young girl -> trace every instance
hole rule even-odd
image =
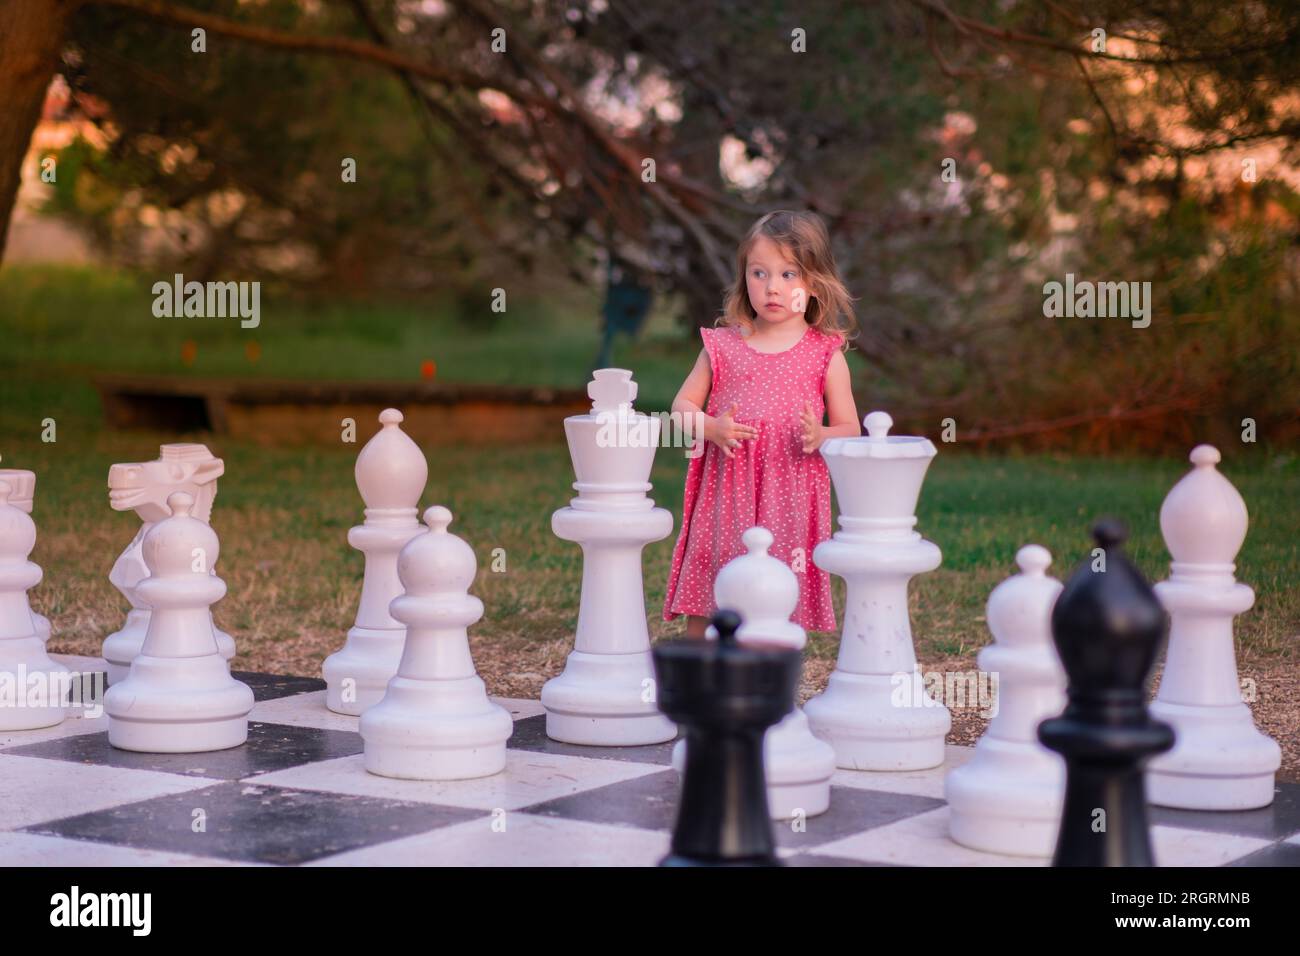
[[[704,413],[705,453],[690,460],[685,488],[682,525],[674,551],[663,616],[665,621],[688,614],[687,636],[701,637],[714,610],[713,587],[717,570],[744,551],[740,536],[749,528],[760,524],[774,535],[770,553],[791,566],[800,581],[800,600],[793,620],[806,630],[836,630],[828,573],[813,564],[813,548],[831,536],[831,482],[819,447],[828,438],[861,434],[844,349],[857,330],[851,299],[837,272],[824,223],[815,214],[779,211],[764,216],[749,230],[737,253],[737,279],[728,293],[718,328],[700,330],[705,346],[673,402],[673,412]],[[830,425],[821,424],[828,410]]]

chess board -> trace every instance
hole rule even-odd
[[[505,772],[488,779],[452,782],[402,781],[366,773],[356,718],[333,714],[324,706],[324,683],[313,679],[235,672],[256,692],[248,743],[232,750],[192,755],[150,755],[114,750],[107,741],[107,717],[74,716],[56,728],[0,734],[0,865],[85,866],[343,865],[652,866],[666,854],[676,811],[678,784],[668,744],[625,748],[578,747],[549,741],[539,701],[498,698],[515,719]],[[1048,861],[991,855],[963,848],[949,840],[943,782],[946,769],[970,758],[973,748],[949,746],[947,766],[915,773],[836,772],[830,810],[801,826],[775,824],[780,853],[791,865],[1042,866]],[[1280,783],[1272,807],[1246,813],[1207,813],[1152,808],[1153,842],[1158,864],[1169,866],[1300,866],[1300,784]],[[53,655],[83,673],[103,668],[98,659]]]

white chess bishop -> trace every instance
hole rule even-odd
[[[9,503],[17,507],[30,517],[33,511],[36,476],[33,471],[21,469],[0,469],[0,481],[6,481],[10,486]],[[36,626],[37,633],[47,644],[51,633],[51,624],[48,618],[32,610],[31,613]]]
[[[800,596],[797,575],[784,563],[768,553],[774,538],[768,529],[756,526],[746,530],[741,539],[748,552],[728,562],[718,573],[713,584],[716,607],[736,611],[743,619],[735,637],[742,644],[803,650],[807,640],[805,631],[791,620]],[[830,745],[813,735],[804,712],[797,706],[779,723],[768,730],[763,743],[769,813],[774,820],[817,816],[829,808],[831,779],[836,769],[835,754]],[[677,742],[672,753],[673,767],[682,774],[686,763],[686,739]],[[711,625],[708,632],[717,639]]]
[[[356,716],[383,699],[390,679],[396,674],[406,638],[406,626],[390,615],[390,603],[403,592],[397,569],[399,552],[414,537],[428,530],[419,522],[418,503],[428,478],[428,466],[422,450],[401,430],[402,412],[389,408],[380,413],[381,428],[360,451],[355,467],[355,480],[365,505],[364,522],[348,530],[348,543],[365,555],[363,586],[354,625],[348,632],[343,648],[326,658],[322,672],[327,685],[326,706],[334,712]]]
[[[109,683],[116,683],[126,678],[132,661],[140,652],[149,626],[150,610],[140,596],[138,585],[149,575],[141,554],[142,541],[155,523],[167,517],[170,512],[166,503],[172,493],[185,492],[194,500],[192,516],[208,523],[217,491],[217,480],[224,472],[224,461],[212,455],[206,445],[191,443],[161,444],[158,460],[115,464],[110,467],[108,481],[110,506],[117,511],[134,511],[142,523],[135,536],[119,556],[108,577],[131,605],[124,626],[106,637],[101,652],[107,664]],[[222,657],[228,661],[237,653],[234,638],[213,625]]]
[[[950,806],[950,833],[955,842],[978,850],[1015,856],[1051,856],[1056,844],[1064,794],[1064,761],[1037,740],[1038,723],[1063,712],[1067,679],[1051,638],[1051,612],[1063,585],[1046,573],[1052,555],[1040,545],[1025,545],[1015,555],[1021,573],[1002,582],[990,593],[985,614],[995,643],[982,649],[977,660],[981,671],[997,675],[997,711],[967,764],[950,770],[945,780],[945,796]]]
[[[845,578],[847,585],[844,620],[837,663],[824,692],[808,701],[804,708],[815,734],[833,746],[839,768],[859,770],[896,771],[925,769],[942,765],[951,718],[946,708],[927,693],[915,656],[908,607],[908,582],[913,575],[935,569],[941,562],[940,548],[914,531],[915,511],[924,477],[937,449],[924,437],[888,435],[893,419],[878,410],[865,416],[866,437],[829,439],[820,450],[829,468],[839,507],[839,531],[814,549],[815,565]]]
[[[574,651],[569,654],[564,671],[544,685],[540,699],[547,712],[546,731],[551,739],[582,745],[630,746],[664,742],[676,736],[676,726],[657,709],[642,577],[641,553],[646,544],[666,537],[672,531],[673,517],[646,494],[652,486],[648,480],[659,441],[660,419],[631,409],[638,388],[627,369],[597,369],[587,391],[593,401],[591,413],[566,417],[563,423],[577,480],[573,486],[579,495],[552,515],[552,530],[559,538],[579,543],[583,552],[583,573]]]
[[[1156,595],[1172,617],[1165,665],[1151,715],[1175,727],[1176,741],[1172,750],[1151,760],[1147,774],[1149,799],[1154,804],[1184,809],[1243,810],[1267,806],[1274,799],[1274,775],[1282,762],[1279,745],[1257,729],[1238,682],[1233,636],[1233,619],[1254,605],[1254,590],[1234,578],[1235,560],[1247,534],[1248,512],[1240,493],[1215,467],[1221,458],[1217,448],[1200,444],[1189,455],[1194,467],[1171,489],[1160,510],[1160,527],[1172,560],[1170,578],[1155,585]]]
[[[10,502],[11,484],[0,478],[0,730],[23,730],[54,726],[63,721],[67,714],[67,694],[70,689],[70,673],[67,668],[51,659],[30,608],[27,591],[42,580],[42,569],[28,559],[36,543],[36,527],[24,509]]]
[[[121,749],[153,753],[194,753],[225,749],[243,744],[247,739],[248,715],[255,702],[250,688],[231,677],[226,660],[219,650],[209,607],[226,594],[225,582],[210,572],[219,555],[218,537],[208,524],[193,515],[194,499],[187,493],[175,492],[166,500],[171,515],[155,523],[144,537],[141,552],[149,574],[137,587],[151,612],[143,648],[131,663],[127,679],[110,685],[104,699],[110,745]]]
[[[505,769],[506,743],[514,728],[510,713],[489,700],[483,681],[477,676],[470,651],[466,627],[483,617],[483,601],[467,592],[475,577],[477,561],[468,543],[447,530],[453,516],[447,508],[433,505],[423,516],[429,531],[410,540],[400,552],[397,568],[404,593],[392,601],[390,613],[407,627],[407,635],[397,674],[390,680],[384,698],[360,716],[360,733],[364,742],[364,765],[369,772],[383,776],[424,780],[453,780],[489,776]]]

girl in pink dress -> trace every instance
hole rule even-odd
[[[745,550],[740,538],[746,529],[759,524],[775,537],[769,553],[790,565],[800,582],[800,599],[793,620],[807,631],[836,631],[828,573],[813,564],[814,547],[831,536],[831,482],[819,448],[828,438],[861,434],[844,351],[857,329],[850,297],[835,266],[825,225],[814,213],[780,211],[763,216],[749,231],[737,252],[737,275],[716,328],[701,330],[704,348],[674,401],[672,410],[686,417],[703,411],[705,451],[689,461],[681,527],[674,551],[663,615],[665,621],[688,614],[687,636],[702,637],[714,607],[713,588],[716,571]]]

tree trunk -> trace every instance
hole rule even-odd
[[[7,0],[0,3],[0,100],[4,104],[0,111],[0,258],[2,262],[10,222],[20,182],[21,167],[44,102],[46,91],[56,68],[71,14],[79,4],[78,0]]]

